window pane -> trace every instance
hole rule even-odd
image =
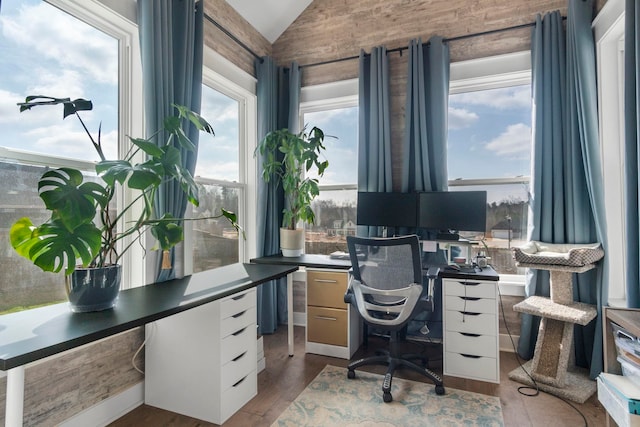
[[[3,0],[0,16],[0,120],[0,128],[3,136],[1,144],[6,147],[49,155],[85,160],[98,160],[98,155],[91,147],[86,134],[73,116],[62,121],[62,107],[38,108],[20,113],[16,103],[23,102],[27,95],[41,95],[90,99],[94,105],[93,111],[81,113],[89,130],[96,133],[101,123],[101,137],[103,148],[108,158],[117,159],[118,83],[118,40],[77,19],[43,1],[35,0]]]
[[[325,134],[324,144],[326,148],[324,155],[329,162],[329,166],[320,180],[320,185],[349,184],[357,184],[357,171],[358,111],[357,107],[350,107],[305,113],[303,117],[307,131],[311,130],[314,126],[320,128]],[[312,177],[317,177],[317,174],[308,174]]]
[[[528,202],[529,187],[528,183],[519,183],[517,184],[494,184],[459,186],[450,186],[449,191],[487,191],[487,225],[485,234],[480,233],[462,232],[461,237],[478,242],[484,240],[488,250],[480,243],[474,247],[474,256],[480,251],[489,252],[485,254],[491,258],[490,263],[496,271],[502,274],[524,274],[524,269],[517,269],[510,248],[525,245],[527,237]]]
[[[197,176],[234,182],[239,182],[239,102],[203,84],[202,105],[201,114],[212,126],[215,133],[214,137],[204,132],[200,134],[198,158],[196,169]]]
[[[305,225],[306,253],[319,254],[329,254],[336,251],[347,251],[346,242],[346,235],[355,235],[357,187],[357,173],[358,111],[357,107],[347,107],[304,113],[303,118],[307,131],[311,130],[315,126],[321,128],[325,135],[324,145],[326,149],[323,155],[329,162],[329,166],[320,180],[320,195],[313,201],[312,206],[316,220],[314,225]],[[317,174],[309,173],[310,177],[317,178]],[[335,186],[345,188],[335,189]]]
[[[225,217],[216,219],[203,219],[196,221],[192,221],[193,231],[193,273],[198,272],[222,266],[239,262],[239,236],[235,229],[231,226]],[[222,208],[238,213],[238,202],[241,192],[238,188],[234,188],[227,186],[207,184],[197,179],[200,185],[199,192],[200,207],[194,207],[193,218],[205,218],[220,214]]]
[[[473,179],[530,176],[531,126],[531,102],[530,85],[517,86],[449,95],[448,140],[448,169],[449,179]]]

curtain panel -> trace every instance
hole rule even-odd
[[[183,105],[200,114],[202,89],[203,45],[203,4],[194,0],[137,0],[143,78],[145,121],[146,134],[151,135],[162,127],[164,118],[175,113],[173,104]],[[178,182],[163,183],[154,202],[158,213],[168,212],[177,218],[184,218],[187,201]],[[183,166],[193,174],[195,170],[199,131],[185,119],[183,124],[188,136],[196,146],[196,150],[191,152],[177,146],[181,151]],[[158,259],[156,281],[162,281],[174,278],[176,274],[175,268],[176,252],[174,247],[171,251],[172,269],[161,270],[161,259]],[[161,130],[156,139],[160,144],[167,139],[165,132]]]
[[[625,215],[626,237],[626,292],[627,306],[631,308],[640,308],[640,216],[639,212],[640,180],[638,169],[640,165],[640,135],[638,131],[640,124],[640,75],[638,71],[640,64],[640,7],[636,0],[627,0],[625,8],[625,51],[624,74],[624,94],[625,126],[624,130],[625,164]]]
[[[359,60],[359,113],[358,170],[358,191],[379,192],[392,192],[392,175],[389,88],[389,63],[385,47],[374,47],[369,56],[361,49]],[[367,237],[380,235],[379,227],[357,226],[357,235]]]
[[[595,65],[595,48],[591,31],[592,1],[570,0],[566,35],[559,12],[553,12],[537,18],[532,35],[532,91],[534,106],[531,191],[529,219],[530,223],[528,239],[554,243],[590,243],[598,241],[606,248],[604,205],[597,122],[597,99]],[[605,282],[607,267],[606,258],[596,269],[574,276],[574,299],[581,302],[597,305],[599,313],[597,320],[584,327],[577,327],[575,338],[576,363],[580,366],[590,367],[592,379],[602,370],[602,336],[600,308],[606,301],[608,287]],[[523,314],[518,353],[527,360],[533,356],[540,317]],[[528,269],[525,290],[526,296],[539,295],[550,296],[548,271]]]
[[[299,103],[301,80],[300,69],[297,63],[292,63],[290,68],[278,67],[271,57],[264,57],[255,61],[257,81],[257,135],[259,142],[271,131],[286,128],[295,133],[299,132]],[[258,172],[257,223],[257,257],[280,253],[279,230],[282,224],[285,199],[282,187],[277,178],[270,180],[267,184],[262,178],[262,166],[265,159],[256,151]],[[279,324],[286,323],[288,310],[286,295],[286,278],[263,284],[257,288],[258,333],[269,334],[275,332]]]

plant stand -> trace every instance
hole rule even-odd
[[[595,263],[577,267],[546,264],[518,263],[518,266],[550,271],[550,298],[535,296],[530,297],[512,308],[516,311],[542,317],[533,359],[523,365],[541,390],[582,404],[596,392],[596,382],[589,379],[586,370],[578,370],[573,364],[573,341],[574,325],[586,325],[597,316],[596,308],[591,305],[573,301],[573,291],[572,274],[585,272],[594,268]],[[517,368],[508,374],[510,379],[533,386],[533,381],[521,368]]]

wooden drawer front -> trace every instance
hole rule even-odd
[[[453,376],[495,382],[499,382],[498,369],[498,362],[496,358],[486,357],[468,356],[458,353],[444,352],[444,374]]]
[[[347,289],[347,273],[324,271],[307,270],[307,305],[345,309],[344,296]]]
[[[251,371],[255,371],[257,367],[257,362],[254,351],[247,350],[223,365],[221,372],[221,389],[225,390],[232,386],[244,377],[248,375]]]
[[[448,280],[443,280],[444,295],[453,295],[471,297],[488,298],[495,299],[496,297],[497,282],[467,281]]]
[[[256,324],[257,318],[256,309],[255,305],[221,321],[220,329],[221,337],[224,338],[232,334],[237,333],[247,326]],[[255,326],[254,327],[254,339],[255,337]]]
[[[494,314],[497,312],[496,301],[495,299],[472,297],[465,297],[461,296],[447,295],[445,298],[445,304],[446,310],[462,311],[466,312],[483,313]]]
[[[495,336],[497,333],[497,318],[495,314],[475,313],[465,313],[458,311],[445,310],[445,330],[448,331],[461,332],[485,335],[491,335]]]
[[[466,333],[446,331],[445,335],[445,339],[444,343],[446,352],[467,354],[477,356],[483,356],[495,358],[497,357],[497,337],[490,335],[464,334]]]
[[[255,324],[250,324],[227,336],[221,341],[221,364],[223,365],[248,350],[255,353],[256,343],[256,338],[257,334]]]
[[[348,323],[347,320],[347,310],[319,307],[307,306],[307,341],[347,347],[347,342]]]
[[[248,402],[252,398],[257,394],[257,375],[256,370],[254,370],[227,389],[223,390],[221,395],[220,420],[214,422],[217,424],[221,424]]]
[[[251,307],[255,307],[257,305],[256,300],[256,289],[252,289],[247,291],[230,296],[220,300],[220,319],[225,319],[241,312]]]

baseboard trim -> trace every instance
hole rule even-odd
[[[108,425],[144,403],[144,382],[140,382],[121,393],[108,398],[93,406],[88,408],[59,424],[62,427],[75,427],[96,426],[100,427]]]

